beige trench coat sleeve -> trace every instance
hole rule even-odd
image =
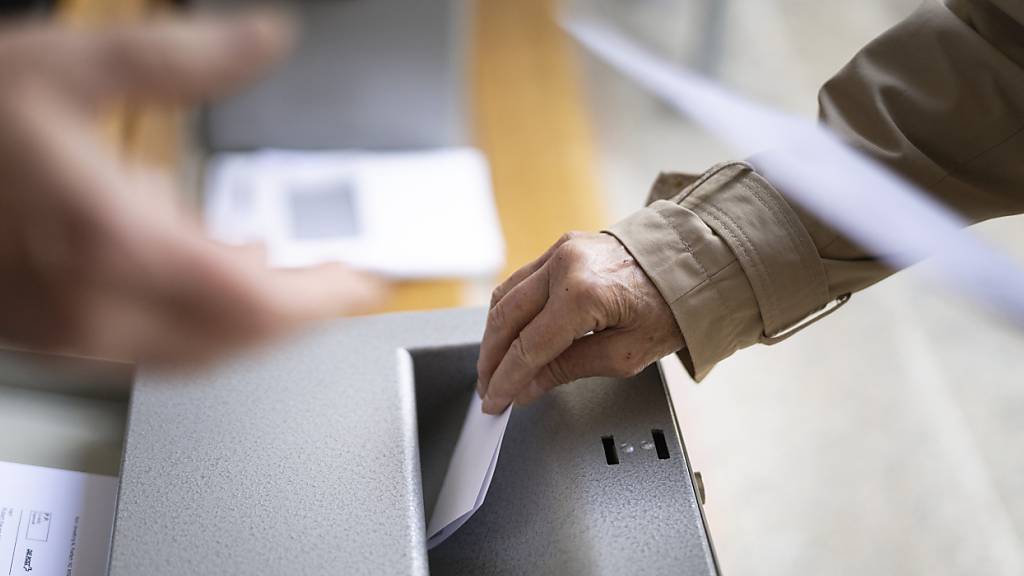
[[[908,18],[866,46],[819,92],[821,119],[859,149],[907,177],[973,222],[1024,211],[1024,0],[928,0]],[[649,206],[606,230],[627,247],[670,305],[687,345],[679,354],[694,379],[701,380],[715,364],[737,350],[758,342],[773,343],[788,336],[827,306],[886,277],[892,271],[823,224],[787,202],[784,194],[743,162],[718,165],[699,177],[663,173],[653,187]]]

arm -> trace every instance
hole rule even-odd
[[[1024,5],[1012,0],[927,0],[910,17],[870,43],[820,91],[821,119],[855,146],[900,173],[975,222],[1024,210]],[[664,173],[654,185],[650,205],[607,230],[620,242],[668,307],[686,345],[679,353],[691,375],[700,381],[716,363],[737,350],[759,342],[774,343],[794,332],[792,328],[833,301],[891,275],[892,271],[817,220],[786,201],[785,194],[743,162],[720,164],[697,178]],[[566,369],[553,349],[571,350],[591,336],[560,334],[555,338],[520,341],[490,337],[493,333],[518,334],[534,318],[527,313],[507,314],[517,308],[518,298],[507,299],[519,280],[514,276],[496,292],[481,354],[480,389],[495,398],[491,409],[501,408],[532,383],[547,386],[594,374]],[[630,373],[655,360],[663,347],[630,347]],[[510,355],[527,358],[507,361],[532,366],[508,378],[500,367]],[[576,241],[572,252],[601,252],[594,242]],[[606,306],[595,325],[605,326],[617,312]],[[617,314],[636,324],[637,313]],[[626,362],[619,349],[611,349],[621,365]],[[562,378],[535,376],[554,372]]]
[[[873,41],[822,88],[819,97],[822,121],[864,152],[895,170],[975,222],[1024,210],[1024,5],[1006,0],[949,0],[948,6],[929,0],[908,18]],[[611,232],[627,246],[669,302],[689,345],[681,355],[690,372],[700,380],[717,361],[752,343],[777,341],[776,335],[841,296],[864,288],[891,274],[891,270],[811,216],[786,202],[784,194],[744,164],[714,167],[699,180],[612,227]],[[673,241],[676,235],[696,246],[691,259],[709,261],[705,273],[693,274],[663,258],[688,258],[675,251],[670,256],[652,249],[652,245]],[[653,191],[667,197],[674,191],[665,178]]]

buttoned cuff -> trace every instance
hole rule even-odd
[[[797,216],[778,192],[747,164],[736,162],[716,166],[696,179],[675,175],[662,175],[652,188],[653,203],[616,224],[606,231],[616,237],[634,257],[668,303],[687,343],[680,355],[691,376],[700,381],[715,364],[737,350],[758,342],[774,343],[788,336],[787,330],[829,302],[827,277],[815,246]]]

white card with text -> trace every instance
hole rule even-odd
[[[119,478],[29,465],[0,462],[0,569],[6,568],[9,575],[54,576],[101,576],[107,573],[114,513]]]

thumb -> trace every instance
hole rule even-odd
[[[293,28],[289,19],[276,12],[262,11],[233,16],[205,16],[180,19],[168,19],[95,33],[86,39],[86,49],[93,57],[99,73],[95,75],[93,93],[101,99],[124,98],[131,100],[157,100],[171,102],[186,102],[221,96],[253,80],[283,56],[292,42]]]

